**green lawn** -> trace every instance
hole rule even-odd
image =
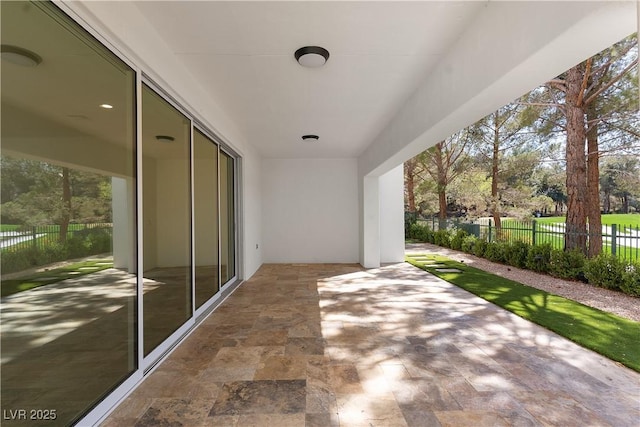
[[[439,256],[413,254],[405,257],[408,262],[482,298],[561,335],[566,338],[640,372],[640,347],[639,343],[640,331],[640,323],[636,322],[581,304],[577,302],[536,289]],[[463,273],[442,273],[429,266],[425,258],[444,265],[449,268],[459,269]]]
[[[27,290],[54,283],[74,277],[78,277],[113,267],[113,263],[109,260],[101,260],[100,259],[75,263],[67,266],[33,274],[18,279],[10,280],[2,280],[0,294],[3,297]]]
[[[565,217],[536,218],[536,229],[535,244],[538,245],[548,243],[557,249],[564,249],[564,227],[559,226],[553,227],[554,224],[565,224]],[[508,218],[502,219],[502,232],[505,239],[511,241],[517,240],[532,244],[533,238],[531,229],[532,225],[529,221],[520,221]],[[625,232],[629,229],[634,230],[640,230],[640,215],[636,214],[611,214],[609,215],[602,215],[602,221],[603,225],[607,225],[618,224],[620,232]],[[640,259],[640,245],[637,239],[628,239],[632,246],[625,246],[619,243],[617,247],[617,256],[622,259]],[[603,253],[611,253],[611,242],[604,238],[603,245]],[[486,231],[488,227],[482,227],[482,230]],[[495,229],[491,232],[495,233]]]
[[[17,230],[22,226],[18,225],[4,224],[0,224],[0,232],[13,231]]]
[[[603,225],[609,225],[616,224],[620,225],[636,227],[640,227],[640,214],[602,214],[601,217],[601,221]],[[560,216],[558,217],[552,217],[534,218],[539,223],[565,223],[565,216]]]
[[[0,224],[0,231],[14,231],[18,230],[25,231],[32,231],[32,226],[21,225],[5,224]],[[42,232],[42,230],[47,232],[54,233],[59,232],[60,225],[42,225],[40,226],[35,226],[37,231]],[[68,225],[68,231],[74,231],[83,230],[87,228],[87,224],[77,224],[73,223]],[[90,224],[91,226],[106,227],[112,226],[108,224],[103,225],[99,224]]]

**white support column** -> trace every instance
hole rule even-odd
[[[404,259],[404,176],[403,165],[401,164],[379,178],[380,231],[380,259],[382,263],[402,262]]]
[[[363,181],[362,230],[362,239],[361,243],[363,246],[361,264],[366,268],[376,268],[380,266],[380,215],[379,192],[379,177],[364,177]]]
[[[133,237],[135,234],[135,226],[133,220],[135,218],[133,201],[135,200],[133,196],[134,194],[133,183],[131,179],[125,179],[116,177],[112,177],[112,206],[113,228],[112,238],[114,267],[124,269],[131,273],[135,273],[135,263],[133,247]]]

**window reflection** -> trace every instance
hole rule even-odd
[[[195,266],[195,286],[196,308],[200,307],[217,292],[219,287],[218,268],[218,146],[200,132],[196,131],[194,135],[194,194],[195,248],[194,260]]]
[[[234,159],[227,154],[221,151],[220,154],[220,196],[221,236],[221,279],[223,284],[227,282],[235,276],[235,205],[234,182]]]
[[[142,106],[143,234],[143,299],[144,355],[148,354],[182,325],[192,314],[191,294],[190,189],[190,120],[145,85],[142,92]]]
[[[136,341],[135,180],[134,72],[51,4],[42,2],[0,2],[2,43],[33,52],[42,60],[33,64],[3,55],[1,64],[2,126],[1,130],[2,148],[2,205],[1,244],[2,277],[1,346],[2,351],[1,402],[3,412],[18,409],[50,409],[56,412],[56,425],[66,425],[76,420],[133,372],[137,367]],[[20,425],[30,420],[3,419],[2,425]],[[107,102],[114,107],[108,111],[98,106]]]

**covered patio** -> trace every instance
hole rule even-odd
[[[138,425],[237,426],[499,426],[503,425],[528,426],[551,425],[574,426],[635,426],[640,418],[640,375],[403,262],[368,270],[354,264],[266,264],[202,322],[106,420],[102,426]]]

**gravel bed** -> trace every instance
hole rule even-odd
[[[623,293],[593,286],[582,282],[564,280],[550,276],[492,262],[472,255],[426,243],[406,243],[406,252],[411,253],[439,254],[474,267],[556,295],[562,296],[592,307],[632,320],[640,322],[640,298],[630,296]]]

